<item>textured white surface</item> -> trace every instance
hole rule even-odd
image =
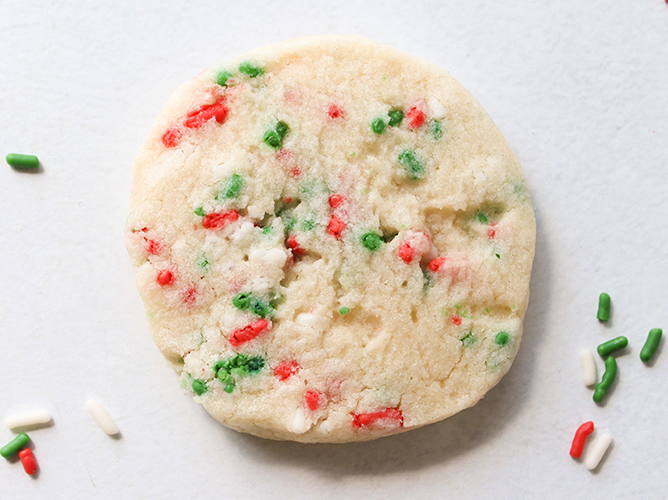
[[[0,8],[0,153],[37,153],[45,166],[42,174],[23,174],[0,166],[0,350],[0,417],[41,406],[54,414],[54,426],[30,432],[40,471],[32,480],[16,462],[0,462],[2,498],[202,498],[219,494],[236,498],[390,498],[404,494],[416,498],[662,498],[668,486],[665,421],[668,387],[668,351],[662,348],[647,367],[637,357],[650,328],[668,325],[668,231],[668,5],[662,0],[563,2],[457,0],[448,2],[335,2],[190,2],[188,6],[155,2],[71,2],[65,7],[49,2],[2,2]],[[524,167],[536,209],[539,237],[523,346],[509,374],[479,405],[439,424],[371,443],[313,446],[265,441],[226,430],[190,401],[150,339],[122,240],[133,159],[154,119],[175,87],[208,66],[258,46],[290,37],[322,33],[359,34],[427,58],[447,69],[478,98],[505,134]],[[597,406],[582,383],[578,352],[623,333],[631,343],[619,360],[619,375],[603,405]],[[613,444],[594,474],[567,454],[574,432],[587,419],[616,436]],[[123,430],[123,438],[112,440],[98,430],[84,406],[89,397],[100,398]],[[611,323],[601,327],[595,317],[599,292],[608,291],[614,303]],[[0,429],[2,445],[14,435]]]

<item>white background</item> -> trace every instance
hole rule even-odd
[[[0,460],[1,498],[206,498],[210,499],[317,498],[666,498],[668,486],[667,444],[668,348],[647,368],[637,355],[650,327],[668,328],[668,5],[662,0],[530,0],[395,2],[190,1],[39,2],[4,0],[0,5],[0,153],[35,153],[44,164],[42,174],[20,173],[0,164],[0,416],[31,408],[47,408],[55,417],[55,426],[30,433],[41,470],[36,478],[26,476],[19,462]],[[510,374],[477,406],[441,423],[370,443],[343,445],[305,445],[265,441],[221,427],[185,394],[151,340],[122,240],[133,159],[158,112],[177,86],[204,69],[259,46],[296,36],[328,33],[363,35],[426,58],[447,69],[476,96],[501,128],[523,165],[536,209],[538,234],[531,300],[522,348]],[[605,404],[597,407],[581,380],[577,351],[623,333],[631,346],[619,359],[619,376]],[[614,444],[597,473],[567,455],[575,428],[588,419],[614,436]],[[84,405],[89,396],[101,400],[123,430],[121,439],[110,439],[94,424]],[[598,293],[605,290],[613,297],[613,321],[604,327],[595,320]],[[13,435],[1,427],[0,445]]]

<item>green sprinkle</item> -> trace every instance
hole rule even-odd
[[[265,72],[261,68],[249,61],[245,61],[240,64],[239,68],[239,72],[248,76],[252,78],[257,77],[263,74]]]
[[[496,258],[498,259],[502,258],[501,257],[499,253],[495,253]]]
[[[480,212],[478,213],[477,213],[476,217],[479,222],[484,224],[488,222],[488,219],[486,215],[481,212]]]
[[[510,335],[506,332],[504,331],[500,331],[502,332],[497,333],[494,339],[495,343],[500,346],[504,346],[507,345],[510,339]]]
[[[484,310],[486,314],[489,314],[490,312],[489,308],[487,307],[486,306]]]
[[[20,433],[22,434],[17,435],[13,440],[0,449],[0,455],[5,458],[8,458],[19,452],[22,449],[28,444],[30,440],[29,436],[25,433]]]
[[[253,298],[250,304],[250,310],[255,314],[264,318],[269,315],[270,315],[271,311],[271,307],[259,299]]]
[[[365,248],[371,251],[376,251],[381,247],[382,241],[381,236],[373,232],[367,232],[362,237],[362,243]]]
[[[248,360],[248,369],[249,373],[255,373],[261,370],[264,366],[265,362],[263,358],[261,357],[253,357]]]
[[[202,255],[200,259],[198,259],[197,264],[201,269],[206,269],[210,264],[206,257],[207,256]]]
[[[274,149],[279,149],[282,147],[284,138],[289,132],[289,126],[283,121],[279,121],[274,128],[269,130],[265,132],[263,140],[265,143]]]
[[[279,137],[280,137],[282,141],[288,133],[290,129],[286,122],[282,121],[279,121],[276,125],[275,129]]]
[[[610,314],[611,300],[610,296],[606,293],[601,293],[599,297],[599,305],[597,315],[598,320],[605,322],[609,320]]]
[[[661,339],[662,335],[662,329],[658,328],[655,328],[649,331],[648,337],[640,353],[640,358],[643,362],[647,363],[654,355],[657,349]]]
[[[6,162],[11,166],[16,169],[38,169],[40,165],[39,160],[36,156],[32,155],[14,154],[6,154]]]
[[[286,224],[285,228],[287,232],[291,232],[296,224],[296,219],[292,218],[290,218],[286,223]]]
[[[301,228],[304,231],[309,231],[313,229],[315,225],[315,222],[312,220],[306,220],[302,223]]]
[[[464,347],[470,347],[476,342],[476,338],[471,331],[466,336],[461,339],[461,341]]]
[[[430,124],[429,129],[432,136],[435,140],[438,140],[442,138],[444,133],[442,123],[438,120],[433,120]]]
[[[267,235],[271,234],[273,230],[271,226],[267,226],[262,229],[262,234]]]
[[[602,377],[602,381],[596,386],[593,397],[593,400],[598,403],[602,401],[607,391],[614,381],[617,371],[617,364],[615,358],[611,356],[605,359],[605,371]]]
[[[240,193],[244,183],[243,179],[241,175],[235,173],[228,178],[219,194],[215,199],[230,199],[238,197]]]
[[[240,293],[233,298],[233,305],[241,310],[245,310],[249,308],[251,304],[252,297],[250,293]]]
[[[382,134],[387,126],[386,123],[383,118],[377,118],[372,121],[371,126],[372,129],[374,133],[378,134]]]
[[[223,360],[219,360],[212,365],[212,370],[216,376],[218,376],[222,369],[222,372],[227,372],[228,370],[228,362]]]
[[[413,150],[406,149],[399,155],[398,160],[407,172],[408,178],[415,180],[421,179],[424,177],[425,167],[424,163]]]
[[[229,85],[227,83],[229,79],[234,75],[228,71],[222,71],[217,75],[216,82],[217,84],[221,86],[225,86]]]
[[[338,311],[341,316],[343,316],[347,315],[350,311],[350,310],[348,307],[344,306],[338,309],[340,310]]]
[[[208,388],[205,381],[204,381],[200,379],[194,379],[192,383],[192,390],[199,396],[207,392]]]
[[[398,109],[394,109],[388,112],[389,119],[389,123],[387,124],[391,127],[395,127],[400,125],[404,117],[404,114],[402,110]]]
[[[621,336],[601,344],[597,347],[597,351],[602,358],[605,358],[614,352],[625,348],[628,344],[628,340],[625,336]]]
[[[276,150],[282,148],[282,140],[279,134],[274,130],[268,130],[264,135],[263,140],[267,145]]]
[[[206,215],[204,211],[203,207],[198,207],[198,208],[194,210],[194,213],[199,216],[202,217],[203,217]]]
[[[224,389],[228,394],[233,392],[234,388],[235,388],[235,384],[234,380],[232,380],[226,384]]]

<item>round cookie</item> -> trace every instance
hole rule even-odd
[[[215,419],[234,429],[268,438],[312,442],[341,442],[366,440],[422,426],[445,418],[475,404],[508,371],[520,344],[535,243],[535,218],[521,168],[499,130],[473,97],[446,72],[425,61],[359,37],[326,36],[298,39],[270,46],[200,74],[177,90],[156,122],[136,162],[126,239],[155,343],[180,374],[180,381]]]

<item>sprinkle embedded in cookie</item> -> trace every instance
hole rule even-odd
[[[521,169],[506,142],[485,111],[448,73],[426,62],[357,37],[314,37],[277,44],[203,73],[177,90],[154,126],[136,162],[126,240],[155,342],[180,375],[181,383],[217,419],[229,427],[263,437],[311,442],[341,442],[371,439],[436,422],[476,403],[509,369],[520,343],[535,241],[533,212]]]

